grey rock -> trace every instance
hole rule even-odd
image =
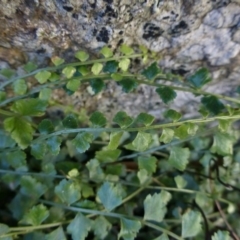
[[[240,0],[140,0],[26,0],[0,0],[0,58],[2,67],[9,65],[16,68],[28,60],[36,61],[40,66],[46,66],[51,56],[57,55],[71,61],[74,52],[80,49],[86,50],[94,56],[102,46],[107,45],[116,50],[122,42],[131,45],[143,44],[153,51],[157,52],[161,58],[158,65],[168,72],[178,73],[183,76],[187,76],[199,68],[204,66],[210,69],[213,77],[213,81],[209,89],[215,92],[232,94],[235,87],[239,85],[240,77],[238,68],[239,64],[240,38]],[[110,117],[118,110],[125,110],[134,115],[142,111],[147,111],[160,118],[161,113],[166,107],[161,101],[152,88],[143,86],[139,88],[140,94],[121,95],[120,87],[113,83],[110,83],[105,93],[93,97],[83,88],[81,93],[77,93],[67,100],[64,94],[62,102],[68,101],[77,108],[88,107],[93,111],[97,109],[107,111]],[[200,100],[190,94],[178,93],[177,100],[171,106],[180,110],[184,113],[195,113],[194,103]],[[11,58],[8,57],[7,51],[11,52]]]

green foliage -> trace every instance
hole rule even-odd
[[[187,181],[181,176],[179,175],[174,178],[174,179],[178,188],[180,188],[180,189],[185,187],[187,185]]]
[[[42,89],[39,93],[39,99],[45,101],[49,101],[51,97],[52,91],[50,88],[46,88]]]
[[[124,44],[122,44],[120,48],[120,50],[123,54],[128,55],[130,55],[134,53],[134,50],[130,47]]]
[[[4,120],[4,129],[8,132],[10,133],[12,139],[14,139],[21,149],[26,149],[30,144],[33,138],[33,133],[34,131],[31,125],[25,118],[15,117],[10,117]]]
[[[112,183],[106,182],[99,188],[97,195],[107,211],[111,211],[121,204],[122,199],[121,194],[120,187],[119,185],[115,185],[115,187]]]
[[[108,147],[109,150],[115,150],[119,145],[122,138],[124,132],[112,132],[110,135],[110,139]]]
[[[133,141],[132,144],[135,150],[138,151],[144,151],[148,149],[152,141],[152,138],[151,134],[143,132],[138,132],[138,133],[136,137]]]
[[[43,221],[47,219],[49,215],[49,211],[47,209],[44,205],[40,204],[40,205],[35,206],[30,209],[29,212],[26,213],[23,218],[23,219],[19,222],[23,224],[27,224],[31,225],[36,226],[40,225]]]
[[[211,81],[211,77],[209,72],[208,69],[204,68],[202,68],[197,71],[191,76],[187,79],[194,87],[199,88],[200,88],[207,83]]]
[[[157,87],[156,91],[159,95],[163,102],[167,104],[176,98],[177,94],[176,93],[171,87],[163,86],[158,88]]]
[[[70,79],[67,83],[66,88],[69,90],[74,92],[78,90],[80,86],[81,82],[77,79]]]
[[[160,71],[160,69],[158,67],[156,62],[152,64],[147,68],[143,71],[142,70],[142,75],[146,77],[148,80],[152,80],[157,76]]]
[[[116,161],[121,153],[121,151],[117,149],[112,150],[108,149],[108,150],[97,151],[96,154],[95,158],[99,160],[99,161],[103,163],[112,162]]]
[[[139,180],[140,184],[145,184],[149,179],[149,174],[146,169],[142,169],[138,171],[137,176]]]
[[[31,144],[31,152],[32,156],[33,156],[38,160],[39,160],[43,159],[47,151],[47,145],[43,142],[41,143],[35,143]]]
[[[79,184],[70,180],[68,181],[64,179],[56,186],[54,191],[56,195],[60,198],[62,202],[66,203],[69,205],[77,201],[81,198],[81,194],[80,191],[81,189]]]
[[[177,122],[182,117],[181,113],[178,112],[173,109],[171,109],[167,110],[164,114],[165,118],[171,119],[173,122]]]
[[[9,227],[5,224],[0,223],[0,236],[5,234],[9,232]]]
[[[20,79],[16,80],[13,84],[13,88],[14,92],[18,95],[24,95],[26,93],[27,89],[27,85],[24,79]]]
[[[196,235],[200,232],[201,228],[201,215],[200,213],[195,211],[189,210],[182,216],[182,237],[184,238],[197,236]]]
[[[162,222],[167,211],[167,207],[166,206],[168,202],[169,202],[171,198],[171,194],[168,192],[163,190],[160,194],[155,193],[154,195],[148,195],[144,201],[144,211],[145,211],[144,215],[144,219],[153,221]]]
[[[157,159],[154,157],[146,157],[142,156],[144,157],[139,157],[138,159],[138,163],[139,169],[145,169],[148,173],[152,174],[152,173],[156,172],[157,163]]]
[[[118,239],[122,237],[125,240],[134,240],[137,234],[141,227],[141,223],[139,221],[131,220],[123,218],[121,220],[121,230],[118,236]]]
[[[198,130],[198,126],[190,123],[185,123],[187,124],[184,124],[175,129],[174,133],[175,137],[179,138],[180,139],[185,139],[190,135],[195,135],[196,131]]]
[[[71,114],[68,115],[64,118],[62,122],[64,127],[67,128],[77,128],[78,126],[78,121],[75,115]]]
[[[50,82],[55,82],[59,80],[60,79],[60,75],[56,73],[52,73],[49,79]]]
[[[91,143],[93,139],[93,135],[89,133],[85,132],[81,133],[78,133],[78,134],[72,141],[73,144],[76,148],[79,153],[82,153],[89,149],[90,145],[90,143]]]
[[[71,66],[69,66],[65,67],[62,71],[62,72],[66,77],[67,78],[69,79],[73,77],[74,73],[76,72],[76,68],[75,68]]]
[[[36,199],[43,195],[47,190],[47,187],[43,184],[40,182],[39,182],[34,178],[30,176],[23,176],[20,181],[21,188],[20,191],[22,194],[32,198]]]
[[[155,240],[169,240],[168,236],[166,234],[162,234],[162,235],[154,239]]]
[[[27,171],[28,169],[27,167],[26,156],[25,152],[24,152],[20,150],[16,150],[18,151],[9,152],[7,155],[7,159],[9,164],[15,169],[21,171]]]
[[[172,166],[181,171],[184,171],[187,165],[189,160],[190,152],[188,148],[174,147],[172,147],[170,151],[170,153],[169,162]]]
[[[111,49],[105,46],[101,49],[100,53],[101,52],[105,58],[109,58],[113,56],[113,53]]]
[[[240,86],[238,86],[236,90],[236,91],[239,95],[240,91]]]
[[[100,75],[98,74],[102,71],[103,67],[103,64],[99,63],[94,63],[91,69],[91,70],[94,75]]]
[[[124,72],[126,72],[128,69],[130,65],[130,60],[126,58],[127,59],[122,59],[119,63],[119,68]]]
[[[1,69],[0,72],[0,74],[6,77],[6,78],[10,78],[15,75],[15,71],[11,69]]]
[[[12,148],[14,147],[16,143],[15,142],[10,136],[6,135],[7,134],[3,131],[0,131],[0,140],[1,138],[0,145],[0,149],[9,148],[7,147]]]
[[[90,85],[94,93],[97,94],[102,91],[105,85],[104,84],[103,80],[101,79],[91,79],[90,81]]]
[[[27,72],[29,73],[35,70],[36,68],[37,70],[37,65],[36,64],[32,62],[29,62],[23,66],[23,69]]]
[[[45,236],[45,239],[48,240],[57,240],[61,239],[62,240],[66,240],[66,237],[62,228],[63,227],[61,227],[57,228],[56,230],[54,230]]]
[[[106,237],[112,226],[110,222],[104,217],[102,216],[98,216],[100,217],[97,217],[92,225],[92,228],[94,232],[95,236],[96,236],[100,239],[104,239]]]
[[[57,136],[53,136],[53,137],[48,138],[46,142],[48,151],[53,155],[57,155],[60,151],[61,138]]]
[[[118,62],[116,61],[109,61],[104,65],[103,70],[103,72],[114,73],[116,73],[118,68]]]
[[[81,65],[78,69],[78,71],[82,76],[86,76],[90,73],[90,69],[89,66],[85,65]]]
[[[123,79],[123,75],[120,73],[112,73],[111,76],[113,80],[117,81],[121,81]]]
[[[75,55],[75,57],[81,61],[82,62],[84,62],[88,60],[89,56],[89,54],[83,51],[78,51]]]
[[[7,95],[6,96],[6,92],[0,91],[0,102],[4,101],[5,100]]]
[[[136,80],[135,82],[134,79],[124,79],[122,80],[121,80],[118,82],[119,84],[122,88],[123,92],[128,93],[135,89],[137,86]]]
[[[91,228],[91,221],[82,214],[80,213],[79,212],[76,216],[68,226],[67,228],[67,232],[70,234],[71,234],[73,240],[84,240]]]
[[[216,115],[220,113],[224,108],[224,106],[221,101],[220,101],[214,96],[206,96],[208,97],[203,97],[201,100],[201,101],[204,106],[209,112],[214,114]]]
[[[44,134],[48,134],[52,132],[54,129],[54,127],[51,121],[52,120],[47,119],[43,119],[45,120],[42,120],[40,124],[38,125],[38,129],[40,133]]]
[[[135,123],[137,123],[142,124],[146,126],[150,126],[153,122],[155,120],[154,116],[151,115],[146,113],[140,113],[137,117],[135,121]]]
[[[231,125],[232,125],[232,121],[228,120],[226,120],[220,119],[219,122],[219,126],[218,126],[221,132],[226,132],[230,131]]]
[[[231,239],[228,231],[223,231],[217,230],[219,231],[215,232],[212,238],[212,240],[230,240]]]
[[[39,99],[28,98],[28,99],[19,100],[15,102],[14,103],[11,108],[11,110],[23,116],[39,116],[43,115],[46,110],[47,104],[47,102]]]
[[[90,179],[95,181],[98,182],[99,182],[99,181],[104,179],[105,175],[101,167],[100,168],[100,164],[98,160],[96,159],[92,159],[86,164],[86,168],[87,167],[89,171],[89,175]]]
[[[65,60],[57,56],[53,57],[52,56],[51,60],[55,66],[58,66],[64,63],[65,61]]]
[[[103,114],[100,112],[97,111],[95,112],[91,115],[89,120],[90,120],[93,125],[94,126],[99,127],[103,127],[105,124],[106,126],[107,120],[104,115],[105,114]]]
[[[230,240],[230,233],[214,229],[219,226],[222,213],[215,207],[215,201],[219,202],[226,221],[236,234],[240,234],[236,220],[240,217],[238,205],[238,186],[240,170],[239,127],[240,112],[238,108],[240,103],[239,97],[225,96],[200,89],[211,80],[210,72],[203,67],[186,79],[182,76],[166,73],[158,67],[158,54],[150,51],[144,45],[138,49],[123,45],[115,53],[106,45],[100,52],[101,59],[95,59],[84,51],[78,51],[75,55],[77,62],[69,63],[57,56],[51,58],[51,66],[40,69],[33,63],[29,62],[21,68],[27,74],[20,77],[15,69],[2,69],[0,73],[4,80],[0,85],[0,194],[5,199],[1,203],[0,237],[7,240],[14,239],[24,240],[31,239],[69,239],[120,239],[126,240],[141,239],[168,240],[173,239],[203,239],[205,232],[203,215],[207,217],[212,240]],[[104,90],[110,80],[123,91],[121,110],[117,107],[113,112],[118,111],[111,119],[106,112],[94,108],[78,110],[73,103],[60,105],[54,94],[57,88],[69,94],[81,94],[82,88],[89,90],[89,99]],[[126,94],[130,93],[134,97],[139,92],[137,87],[143,84],[151,86],[165,104],[163,109],[159,105],[159,112],[152,115],[147,112],[127,113],[124,104]],[[186,117],[189,113],[170,108],[169,103],[176,101],[176,92],[190,92],[202,99],[198,107],[201,117],[194,118]],[[51,111],[59,106],[64,116],[53,116]],[[140,61],[140,65],[133,69],[132,66]],[[169,81],[165,85],[162,80]],[[194,206],[193,201],[199,204]]]
[[[213,144],[211,148],[211,150],[213,153],[217,153],[224,156],[227,155],[232,155],[233,151],[233,147],[234,139],[232,136],[227,133],[223,133],[219,132],[214,135],[214,140]]]
[[[48,71],[41,71],[43,72],[38,72],[35,76],[35,77],[38,81],[41,85],[42,84],[46,82],[51,76],[51,73]]]
[[[161,141],[166,144],[167,143],[171,142],[174,136],[174,130],[173,130],[169,128],[164,128],[161,135],[160,140]]]
[[[122,111],[120,112],[119,112],[114,116],[113,121],[118,124],[121,128],[126,128],[132,124],[133,123],[133,119],[129,116],[128,116],[126,112]]]

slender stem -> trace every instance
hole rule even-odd
[[[33,231],[18,231],[20,232],[16,232],[10,233],[12,232],[5,234],[1,235],[0,238],[0,239],[4,239],[10,237],[14,237],[15,235],[15,237],[19,235],[23,235],[27,233],[31,232]]]
[[[47,229],[60,226],[64,224],[70,223],[71,221],[70,219],[69,221],[59,222],[60,223],[43,224],[38,226],[34,226],[18,227],[10,227],[9,230],[11,232],[0,236],[0,240],[2,238],[13,236],[23,235],[24,234],[35,231],[36,230],[40,230]]]
[[[144,80],[141,80],[142,76],[138,74],[133,74],[125,73],[127,74],[123,74],[123,76],[128,77],[133,77],[136,82],[142,84],[150,86],[159,87],[166,86],[164,87],[169,87],[175,90],[186,92],[188,92],[199,95],[208,95],[217,97],[217,98],[226,100],[232,102],[236,102],[234,103],[240,104],[240,100],[219,94],[212,93],[204,91],[200,89],[189,88],[176,86],[172,85],[168,85],[160,83],[152,82]],[[169,79],[162,77],[158,80],[169,80]]]
[[[230,233],[232,234],[235,240],[239,240],[239,238],[235,232],[232,227],[228,222],[226,217],[220,205],[218,200],[216,198],[215,201],[214,201],[216,205],[221,217],[222,217],[223,221],[225,224]],[[212,179],[209,179],[209,186],[212,193],[214,191],[215,185]],[[212,174],[211,173],[211,168],[209,168],[209,176],[210,178]],[[218,169],[217,171],[217,176],[218,174]]]
[[[141,155],[145,155],[153,153],[156,151],[162,150],[167,148],[170,147],[184,143],[189,141],[198,137],[205,136],[207,136],[213,133],[211,130],[206,133],[196,134],[195,136],[187,138],[183,140],[176,140],[170,143],[155,147],[152,148],[142,152],[137,152],[132,154],[126,155],[123,156],[119,158],[120,161],[126,159],[135,158]]]
[[[189,141],[198,137],[205,136],[207,136],[213,133],[212,129],[211,129],[206,133],[207,132],[196,134],[195,136],[187,138],[183,140],[176,140],[170,143],[155,147],[154,147],[142,152],[138,152],[131,154],[120,157],[118,160],[121,161],[125,159],[135,158],[139,156],[144,155],[150,154],[156,151],[168,148],[169,147],[178,145]],[[1,151],[0,152],[10,152],[15,151],[19,149],[19,147],[14,147],[16,148],[11,148]],[[38,138],[33,141],[39,141]]]
[[[24,95],[14,97],[7,99],[4,101],[0,103],[0,107],[4,106],[14,101],[24,98],[28,97],[33,94],[36,93],[40,92],[43,89],[54,86],[54,89],[64,86],[65,82],[69,79],[62,79],[59,81],[51,82],[43,85],[37,86],[39,87],[34,88],[26,94]],[[87,81],[91,79],[96,78],[96,77],[95,75],[88,75],[90,76],[81,77],[77,77],[74,79],[77,79],[82,82]],[[108,74],[103,74],[98,76],[97,77],[97,78],[105,78],[107,79],[111,76]],[[59,86],[56,86],[57,85]]]
[[[150,82],[144,80],[140,80],[136,79],[135,81],[139,83],[151,86],[159,87],[163,87],[162,86],[173,88],[171,89],[187,92],[189,92],[200,95],[208,95],[217,97],[217,98],[226,100],[232,102],[236,102],[234,103],[240,104],[240,100],[219,94],[210,93],[199,89],[195,90],[197,89],[181,87],[170,85],[161,84]]]
[[[143,55],[141,54],[132,54],[134,55],[124,56],[117,56],[110,58],[101,59],[91,60],[83,62],[76,62],[72,63],[64,64],[58,66],[52,67],[47,67],[38,69],[30,73],[20,76],[15,77],[10,80],[5,82],[0,85],[0,89],[2,89],[8,85],[19,79],[26,78],[34,75],[42,71],[53,71],[57,70],[62,69],[69,66],[75,67],[79,66],[88,65],[96,63],[101,63],[110,61],[123,59],[126,58],[135,58],[140,57]]]
[[[60,86],[55,86],[55,88],[57,87],[61,87],[62,85],[60,84],[64,81],[55,81],[57,82],[53,82],[38,86],[39,87],[34,88],[26,94],[24,95],[13,97],[5,100],[0,103],[0,107],[2,107],[8,104],[17,100],[22,99],[28,97],[33,94],[40,92],[41,90],[47,88],[45,87],[50,87],[54,85],[58,85]]]
[[[122,200],[121,204],[124,204],[125,203],[137,195],[142,191],[146,189],[146,187],[150,185],[152,181],[150,180],[148,180],[144,185],[134,192],[124,199]]]
[[[42,203],[47,205],[59,207],[63,209],[72,211],[76,212],[92,214],[96,214],[111,217],[120,218],[124,217],[127,218],[127,216],[120,214],[111,212],[107,212],[96,210],[94,210],[82,208],[70,206],[65,206],[64,204],[60,204],[49,201],[43,200],[38,200]]]
[[[73,220],[69,220],[63,222],[47,224],[43,224],[39,226],[35,226],[19,227],[10,227],[9,230],[13,233],[9,233],[1,236],[0,239],[5,237],[27,234],[25,233],[31,232],[36,230],[49,229],[49,228],[61,226],[61,225],[70,223]],[[165,233],[174,238],[178,240],[183,240],[183,239],[175,234],[168,230],[155,225],[156,224],[149,223],[138,218],[133,217],[135,218],[132,219],[139,220],[144,225],[148,226],[155,229]],[[114,218],[115,217],[119,218],[121,219],[124,215],[119,214],[115,214]],[[97,214],[92,214],[87,217],[92,217],[96,215]],[[70,209],[73,210],[73,209],[74,208]],[[53,205],[55,205],[54,203]],[[76,209],[75,210],[76,212]]]
[[[101,211],[86,209],[75,207],[68,207],[62,204],[57,204],[49,201],[41,200],[39,201],[42,202],[42,203],[53,206],[57,206],[67,210],[78,212],[81,212],[93,214],[97,214],[105,216],[119,218],[119,219],[126,218],[131,218],[137,220],[139,220],[145,225],[158,230],[167,234],[170,236],[171,236],[178,240],[183,240],[182,238],[171,232],[165,229],[155,225],[147,222],[135,217],[131,217],[116,213]]]
[[[182,125],[186,123],[205,123],[212,122],[218,120],[236,120],[240,119],[240,115],[236,115],[232,116],[218,116],[205,119],[205,118],[196,119],[192,119],[176,122],[163,124],[159,124],[145,127],[141,127],[131,128],[124,129],[124,131],[133,132],[145,131],[155,129],[161,129],[169,127],[176,127]],[[55,132],[50,134],[41,136],[34,140],[32,141],[34,142],[38,142],[51,137],[60,135],[65,134],[75,133],[84,132],[116,132],[123,131],[123,129],[119,128],[78,128],[76,129],[66,129],[58,131]]]
[[[146,183],[144,186],[138,185],[140,184],[135,184],[124,181],[121,181],[122,184],[139,188],[139,189],[124,199],[123,198],[122,204],[128,201],[132,198],[134,197],[143,190],[146,189],[163,190],[176,192],[180,192],[190,194],[197,194],[197,193],[205,195],[211,198],[212,198],[211,194],[203,192],[191,190],[192,189],[181,189],[166,187],[162,187],[150,186],[148,185],[152,182],[151,181]],[[5,170],[1,169],[0,172],[1,173],[19,175],[30,175],[44,177],[64,179],[66,177],[59,175],[49,175],[40,173],[24,172],[17,172],[9,170]],[[232,203],[222,198],[218,198],[219,201],[229,204],[233,204]],[[117,182],[115,181],[110,181],[113,182]]]
[[[170,157],[168,156],[170,155],[165,153],[158,151],[154,153],[155,155],[160,156],[166,158]]]
[[[94,141],[91,143],[101,145],[108,145],[109,143],[110,142],[100,141]]]
[[[174,239],[181,240],[185,240],[181,237],[180,237],[172,232],[163,228],[159,226],[157,226],[151,223],[145,221],[141,222],[145,225],[160,231],[161,232],[165,233],[170,236],[174,238]]]
[[[171,86],[143,80],[143,76],[138,74],[122,73],[123,78],[124,77],[132,77],[138,83],[147,85],[151,86],[160,87],[164,86],[166,87],[170,87],[175,90],[194,93],[194,94],[203,95],[207,95],[214,96],[220,99],[222,99],[239,104],[240,104],[240,100],[226,96],[220,94],[216,94],[197,89],[182,87],[171,85]],[[23,76],[15,78],[3,84],[7,85],[11,83],[11,81],[15,81],[16,79],[23,78],[30,76],[40,71],[47,70],[54,70],[68,66],[76,66],[85,65],[97,62],[104,62],[112,60],[114,60],[117,58],[111,58],[107,59],[102,59],[94,60],[82,63],[76,62],[78,63],[73,63],[62,65],[55,67],[51,67],[39,69],[29,74],[27,74]],[[6,105],[6,104],[18,99],[26,97],[34,93],[38,92],[42,89],[49,85],[53,85],[57,83],[58,85],[58,82],[52,82],[54,83],[50,83],[40,86],[40,87],[33,90],[27,94],[22,96],[18,96],[13,98],[8,99],[4,101],[0,104],[0,107]],[[101,74],[97,76],[93,75],[82,77],[76,77],[76,79],[78,79],[82,81],[86,81],[96,77],[99,78],[111,79],[111,74]],[[133,58],[140,55],[133,55],[129,57]],[[163,77],[162,76],[162,80],[168,80]],[[120,56],[119,59],[123,58],[123,56]],[[65,79],[63,82],[67,81],[67,79]]]
[[[192,194],[197,194],[197,193],[208,196],[209,198],[213,198],[214,200],[214,198],[211,194],[199,191],[196,191],[188,189],[181,189],[166,187],[154,187],[155,189],[159,189],[169,191],[180,192]],[[233,204],[231,202],[227,200],[222,198],[218,198],[218,200],[225,203],[231,205],[229,204]]]
[[[216,199],[215,203],[223,220],[225,224],[226,225],[228,230],[230,231],[228,232],[231,232],[234,237],[235,240],[239,240],[240,239],[236,234],[231,225],[229,224],[227,219],[223,211],[222,210],[222,209],[218,201]]]
[[[223,198],[216,198],[214,197],[210,194],[205,192],[197,191],[189,189],[181,189],[168,187],[154,186],[147,186],[144,188],[148,189],[157,190],[163,190],[175,192],[180,192],[188,194],[201,194],[213,199],[216,199],[221,202],[225,203],[229,205],[232,205],[233,203]],[[140,187],[139,186],[138,184],[130,183],[126,181],[122,181],[120,182],[124,185],[136,187]]]
[[[62,222],[54,223],[47,224],[43,224],[38,226],[34,226],[18,227],[10,227],[10,231],[29,231],[41,229],[46,229],[59,226],[65,224],[69,223],[71,221],[66,221]]]
[[[219,218],[217,217],[221,214],[219,212],[215,212],[210,214],[209,214],[205,217],[208,219],[215,218]],[[227,211],[227,207],[226,209],[223,209],[223,211]]]
[[[179,224],[183,221],[180,219],[164,219],[164,222],[169,223],[175,223]]]
[[[0,113],[1,115],[10,116],[17,116],[18,114],[8,111],[1,109],[0,108]]]
[[[28,175],[41,177],[48,178],[52,178],[65,179],[65,177],[60,175],[53,175],[41,173],[28,172],[24,172],[18,171],[8,170],[0,169],[0,173],[7,174],[20,175],[20,176],[24,175],[22,176]]]

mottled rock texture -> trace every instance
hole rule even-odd
[[[102,46],[107,45],[116,50],[121,43],[126,43],[130,45],[142,44],[162,55],[159,65],[165,70],[185,76],[191,73],[198,68],[204,66],[210,69],[214,80],[209,90],[222,93],[231,94],[236,86],[240,84],[240,72],[239,68],[240,58],[240,0],[234,0],[9,0],[0,0],[0,54],[1,66],[17,67],[28,60],[34,60],[39,64],[46,65],[49,58],[55,54],[69,59],[76,50],[83,49],[87,50],[93,54],[97,52]],[[91,106],[91,111],[95,109],[106,111],[111,115],[118,110],[126,110],[134,114],[144,111],[148,111],[158,117],[165,106],[156,95],[153,89],[146,87],[139,88],[140,94],[120,95],[120,89],[114,84],[109,84],[107,91],[97,96],[93,97],[85,91],[76,94],[69,99],[63,94],[62,100],[56,97],[60,102],[69,101],[78,108]],[[186,112],[193,111],[193,102],[198,100],[189,94],[178,93],[178,98],[172,106]]]

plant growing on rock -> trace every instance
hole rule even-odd
[[[6,79],[0,86],[0,112],[1,116],[0,147],[1,207],[0,239],[66,239],[69,235],[73,240],[82,239],[144,239],[149,238],[157,240],[176,239],[238,239],[238,223],[234,220],[239,216],[238,205],[238,186],[240,168],[238,139],[239,135],[235,122],[240,119],[239,99],[204,91],[202,87],[212,80],[208,71],[204,68],[198,70],[186,79],[163,72],[154,60],[154,55],[142,46],[138,54],[127,45],[122,45],[119,53],[114,54],[109,48],[105,47],[100,51],[102,58],[92,60],[86,52],[80,51],[74,55],[79,61],[72,63],[64,63],[64,59],[57,57],[51,58],[54,66],[38,69],[32,62],[24,66],[26,74],[17,77],[12,69],[4,69],[0,72]],[[184,119],[179,111],[169,108],[164,114],[164,121],[160,122],[148,113],[141,112],[136,116],[132,116],[123,110],[118,112],[112,119],[106,119],[104,112],[94,111],[85,122],[80,121],[80,113],[66,106],[64,119],[56,121],[48,117],[46,113],[49,107],[55,103],[51,100],[52,89],[61,88],[71,93],[78,90],[81,84],[89,84],[94,95],[102,92],[107,81],[114,81],[122,87],[122,91],[126,93],[133,91],[141,84],[152,86],[164,104],[168,104],[175,99],[179,91],[190,92],[200,97],[198,118]],[[138,72],[129,71],[131,61],[135,58],[141,59],[144,68]]]

